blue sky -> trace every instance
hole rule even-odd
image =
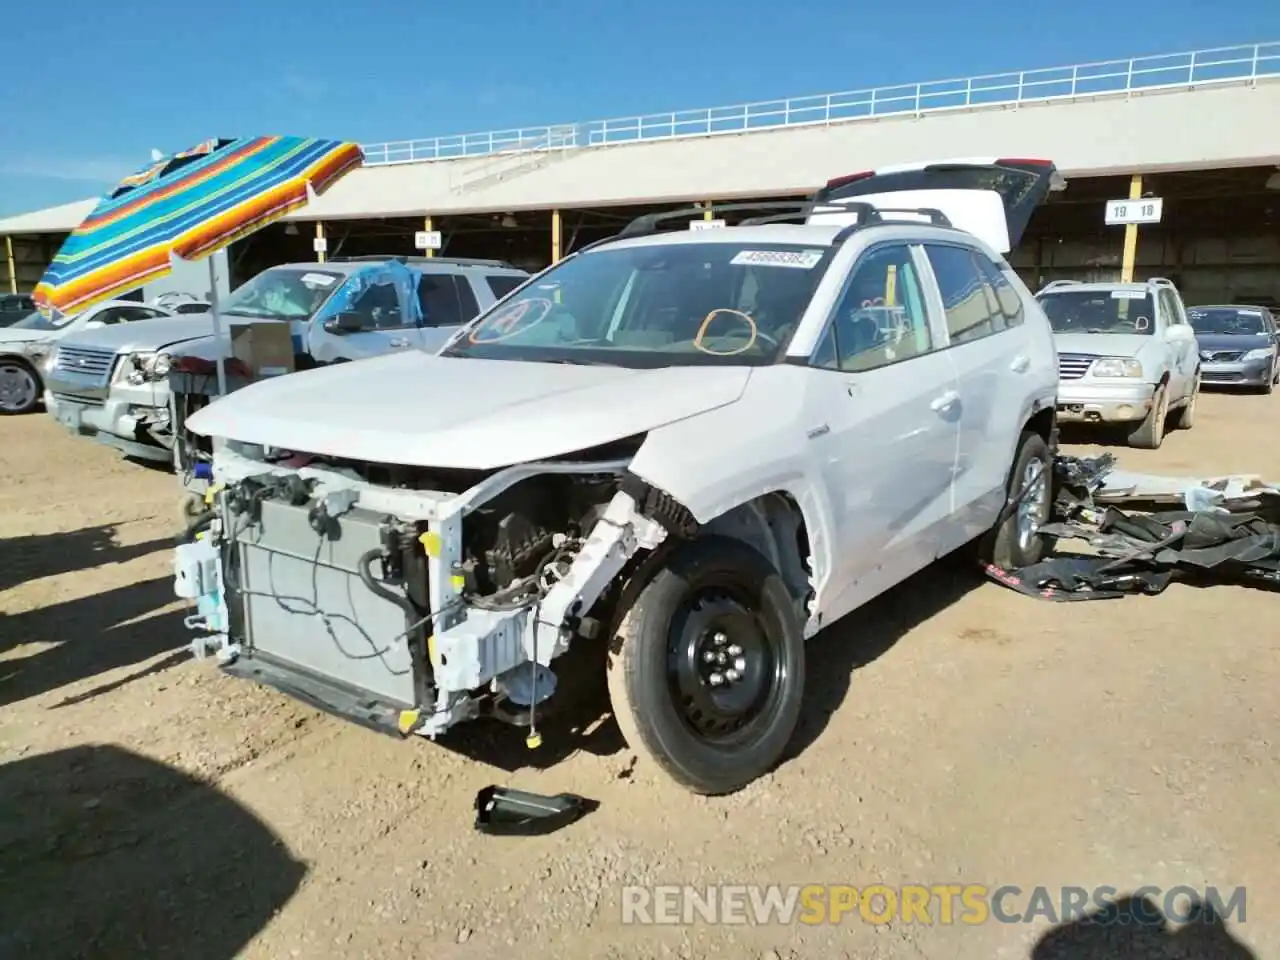
[[[789,6],[776,0],[654,0],[633,4],[604,0],[481,0],[449,4],[417,0],[64,0],[60,4],[13,3],[3,13],[8,88],[0,112],[0,216],[96,195],[121,176],[145,164],[153,147],[168,153],[211,137],[277,133],[338,137],[371,142],[665,111],[1280,39],[1280,4],[1273,0],[1233,0],[1229,10],[1190,0],[1079,0],[1070,4],[922,0],[884,4],[809,0]]]

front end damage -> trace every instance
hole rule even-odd
[[[198,634],[191,646],[198,657],[213,653],[227,672],[276,687],[327,711],[387,732],[435,737],[455,724],[484,714],[526,727],[557,689],[557,661],[572,649],[606,642],[613,602],[633,567],[691,518],[674,503],[626,471],[637,443],[625,443],[575,459],[522,464],[495,471],[430,470],[335,461],[231,443],[215,455],[215,483],[175,554],[176,592],[197,604],[186,625]]]

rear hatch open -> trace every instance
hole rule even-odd
[[[1031,159],[962,159],[891,166],[832,179],[812,197],[815,207],[808,219],[810,223],[849,224],[860,222],[857,210],[823,209],[822,203],[835,201],[866,203],[878,209],[893,210],[885,219],[931,222],[926,210],[941,211],[954,227],[978,236],[998,252],[1006,255],[1020,240],[1036,207],[1053,191],[1064,189],[1065,183],[1052,161]]]

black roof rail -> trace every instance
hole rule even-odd
[[[859,227],[896,221],[883,217],[885,213],[909,213],[928,217],[932,225],[951,228],[951,223],[942,211],[932,208],[881,208],[869,203],[856,201],[817,201],[810,199],[790,201],[740,202],[720,205],[688,207],[666,212],[643,215],[631,221],[620,233],[609,239],[619,239],[656,233],[660,223],[670,220],[683,219],[735,211],[786,211],[745,218],[739,225],[746,226],[802,220],[815,213],[855,213],[859,215]]]

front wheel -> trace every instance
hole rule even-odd
[[[1162,384],[1157,389],[1152,401],[1151,407],[1147,415],[1129,435],[1129,445],[1136,448],[1156,450],[1162,445],[1169,408],[1169,401],[1167,384]]]
[[[804,687],[804,641],[794,604],[780,576],[760,553],[733,538],[709,537],[678,546],[623,614],[612,644],[607,673],[612,710],[628,746],[650,758],[678,783],[697,794],[716,795],[736,791],[771,770],[783,755],[798,722]]]
[[[27,364],[14,360],[0,361],[0,414],[9,415],[20,415],[32,412],[39,405],[41,390],[39,380],[34,372]]]
[[[1200,377],[1198,373],[1193,383],[1192,391],[1179,412],[1175,425],[1177,429],[1185,430],[1190,429],[1194,425],[1195,409],[1201,385]]]

